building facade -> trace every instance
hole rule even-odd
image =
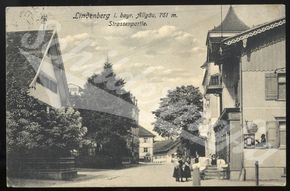
[[[244,142],[242,156],[242,167],[245,173],[245,179],[255,179],[255,162],[258,161],[260,168],[259,170],[261,179],[278,179],[286,175],[286,69],[285,18],[281,18],[254,28],[248,31],[226,40],[224,49],[231,49],[231,51],[237,51],[241,53],[239,64],[239,93],[238,98],[240,106],[240,123],[242,127],[242,138]]]
[[[78,95],[79,96],[81,94],[82,90],[83,89],[79,86],[75,84],[69,83],[68,86],[69,91],[70,95]]]
[[[214,129],[214,124],[216,124],[223,110],[223,106],[227,105],[228,99],[228,93],[223,89],[224,83],[222,79],[222,75],[220,71],[221,67],[215,63],[216,56],[220,53],[220,45],[222,40],[230,37],[249,29],[249,27],[239,19],[234,10],[232,6],[230,6],[229,10],[221,24],[208,31],[206,42],[207,48],[207,55],[206,62],[200,67],[204,69],[204,75],[202,83],[204,90],[204,97],[203,101],[204,105],[204,115],[205,119],[203,122],[203,127],[207,129],[205,151],[206,149],[206,157],[212,154],[216,154],[216,139]]]
[[[286,175],[286,95],[285,30],[285,17],[272,22],[266,23],[249,29],[244,26],[244,30],[233,35],[224,37],[221,32],[220,41],[215,49],[208,45],[208,56],[207,65],[212,62],[219,67],[220,77],[219,86],[215,86],[209,82],[207,86],[211,88],[213,92],[205,91],[206,94],[218,94],[220,101],[220,114],[217,121],[213,127],[215,132],[216,144],[216,153],[220,158],[225,160],[229,165],[229,175],[230,179],[241,179],[246,180],[255,178],[255,161],[259,162],[260,179],[278,179]],[[233,14],[232,6],[222,24],[225,22],[229,14]],[[212,41],[209,37],[208,42]],[[232,24],[233,28],[237,27]]]
[[[139,127],[139,161],[146,162],[152,162],[153,158],[153,143],[155,135],[146,129],[140,126]]]
[[[203,108],[204,120],[202,124],[202,128],[205,129],[205,152],[205,156],[209,157],[210,155],[215,154],[215,138],[213,126],[216,122],[220,113],[219,102],[220,104],[219,95],[217,94],[207,94],[208,90],[208,86],[207,85],[211,79],[211,76],[215,76],[211,82],[211,84],[214,83],[218,83],[214,81],[219,79],[219,68],[212,63],[209,63],[202,67],[205,68],[205,72],[203,82],[202,84],[204,89],[203,104]]]

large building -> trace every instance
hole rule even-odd
[[[219,79],[215,81],[216,75],[210,75],[208,82],[204,82],[205,88],[205,94],[219,95],[219,103],[220,113],[218,119],[213,127],[215,132],[216,146],[216,153],[220,158],[225,160],[229,165],[229,177],[234,180],[241,179],[247,180],[255,178],[255,162],[258,161],[260,169],[259,168],[260,179],[278,179],[286,175],[286,73],[285,69],[286,65],[285,58],[285,18],[278,19],[252,28],[247,27],[235,16],[233,8],[230,7],[228,14],[222,23],[220,29],[219,39],[217,43],[212,42],[210,31],[207,39],[208,51],[208,55],[206,65],[213,64],[219,68]],[[228,35],[226,30],[230,31],[232,26],[234,34]],[[236,20],[230,22],[231,18]]]
[[[208,31],[206,42],[207,48],[207,55],[206,62],[200,67],[205,70],[203,79],[202,84],[204,88],[204,95],[203,104],[205,120],[204,119],[203,125],[207,130],[207,139],[205,147],[206,151],[206,156],[210,156],[211,154],[215,154],[216,149],[215,142],[215,136],[213,126],[217,121],[219,116],[222,112],[222,95],[222,79],[219,66],[215,64],[215,56],[219,53],[219,49],[221,41],[226,38],[233,36],[250,28],[244,22],[239,19],[232,6],[231,6],[228,11],[224,19],[221,24]]]

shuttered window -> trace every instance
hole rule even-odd
[[[266,73],[265,76],[265,99],[268,100],[276,100],[277,98],[278,92],[277,81],[277,77],[276,73]]]
[[[279,137],[280,147],[286,147],[286,121],[279,121]]]
[[[286,74],[284,73],[279,73],[278,76],[278,99],[281,100],[285,100],[286,98]]]
[[[279,132],[278,123],[277,121],[268,121],[266,122],[267,132],[267,141],[269,148],[278,148],[279,144],[279,140],[280,140],[279,136]]]

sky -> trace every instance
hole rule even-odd
[[[68,83],[72,83],[83,86],[87,78],[93,74],[101,72],[104,63],[108,57],[117,76],[126,80],[125,89],[131,92],[138,99],[139,119],[140,125],[152,131],[154,119],[152,112],[157,109],[161,98],[166,96],[167,91],[181,85],[193,85],[203,91],[201,84],[204,72],[200,67],[206,60],[206,47],[205,42],[208,31],[221,23],[221,16],[225,17],[230,5],[187,5],[185,6],[116,6],[60,7],[10,7],[6,9],[6,31],[43,30],[40,17],[47,14],[46,29],[53,28],[57,30]],[[277,19],[285,16],[285,7],[281,5],[233,5],[234,10],[240,19],[250,27]],[[104,18],[82,19],[73,19],[77,12],[81,13],[110,14],[109,19]],[[147,26],[130,27],[126,26],[108,26],[110,21],[119,22],[137,22],[142,21],[146,22]],[[134,19],[139,12],[156,14],[156,18]],[[134,18],[120,18],[120,14],[132,14]],[[160,13],[168,13],[168,18],[159,18]],[[170,16],[175,13],[177,17]],[[116,13],[117,18],[112,17]]]

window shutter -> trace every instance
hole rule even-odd
[[[275,73],[266,73],[265,76],[265,99],[268,100],[276,100],[277,98],[277,93],[278,95],[277,91],[278,89],[277,82],[277,77]]]
[[[267,140],[266,140],[268,144],[269,147],[272,148],[278,148],[279,144],[279,133],[278,122],[276,121],[268,121],[266,122],[267,132]]]

